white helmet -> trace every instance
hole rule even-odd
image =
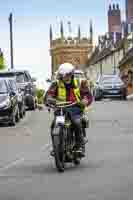
[[[63,63],[65,64],[61,64],[58,70],[58,74],[62,76],[65,76],[67,74],[73,73],[74,69],[74,66],[72,64],[68,63]]]

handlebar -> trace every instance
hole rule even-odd
[[[73,102],[73,103],[70,101],[66,101],[68,102],[57,102],[55,106],[55,107],[59,108],[63,108],[70,107],[78,104],[76,103],[78,102]]]
[[[53,103],[51,106],[51,104],[47,106],[54,109],[59,108],[64,108],[71,107],[78,104],[77,102],[73,102],[73,103],[70,101],[62,102],[56,101],[54,105]]]

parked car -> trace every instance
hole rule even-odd
[[[86,80],[86,78],[84,72],[81,70],[76,69],[75,71],[74,69],[74,78],[78,80],[79,80],[79,84],[80,84],[82,80]]]
[[[17,96],[16,92],[14,91],[10,84],[9,80],[5,78],[0,78],[0,121],[3,122],[8,122],[10,126],[15,126],[16,122],[18,122],[20,118],[19,117],[19,112]]]
[[[101,100],[102,98],[109,97],[119,97],[121,99],[125,100],[126,98],[127,92],[126,87],[118,75],[103,75],[101,76],[100,76],[96,83],[95,98],[97,100]]]
[[[35,81],[35,79],[33,78],[31,78],[30,73],[26,70],[20,70],[22,71],[16,70],[9,70],[11,71],[0,72],[0,77],[15,77],[17,84],[18,88],[22,91],[23,91],[24,95],[25,104],[27,108],[34,110],[37,106],[36,88],[36,87],[34,83]]]
[[[23,118],[25,116],[26,112],[25,105],[24,92],[20,89],[17,87],[16,80],[13,78],[8,77],[10,78],[8,78],[10,85],[11,89],[17,94],[18,104],[19,110],[19,114],[20,118]]]

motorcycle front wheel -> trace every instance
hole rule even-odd
[[[54,156],[55,162],[56,167],[59,172],[64,172],[64,140],[63,127],[59,127],[58,129],[58,133],[52,135],[52,140],[54,152]]]

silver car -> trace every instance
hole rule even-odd
[[[126,99],[127,92],[126,87],[118,75],[103,75],[98,79],[95,93],[95,99],[98,100],[102,100],[100,99],[105,98],[109,97],[110,98],[117,97],[124,100]]]

